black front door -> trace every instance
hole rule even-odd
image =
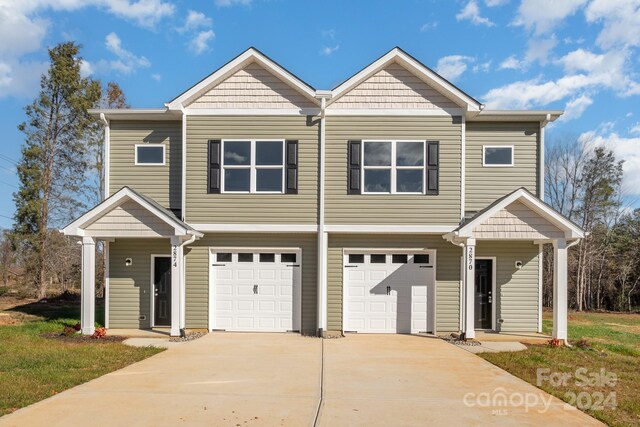
[[[154,326],[171,326],[171,257],[154,257],[154,264]]]
[[[476,291],[475,302],[475,329],[492,329],[492,304],[493,300],[492,289],[492,283],[493,279],[492,274],[493,269],[492,260],[475,260],[475,287]]]

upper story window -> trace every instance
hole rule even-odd
[[[165,148],[166,148],[164,144],[143,144],[141,145],[135,145],[135,165],[165,165]]]
[[[483,146],[483,166],[496,167],[509,167],[514,166],[514,146]]]
[[[363,141],[363,187],[364,193],[419,194],[424,194],[425,182],[425,141]]]
[[[283,140],[222,140],[222,184],[223,192],[230,193],[283,193],[285,173],[284,175],[285,144]]]

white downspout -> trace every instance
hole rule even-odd
[[[104,123],[105,127],[104,136],[103,150],[104,162],[104,182],[103,195],[102,193],[103,200],[107,198],[110,192],[109,187],[110,179],[109,175],[110,161],[110,122],[106,117],[104,113],[100,113],[100,120]]]
[[[192,235],[189,239],[185,241],[180,244],[181,249],[182,257],[180,265],[181,266],[180,271],[181,276],[180,297],[181,304],[180,313],[180,330],[183,331],[186,327],[186,264],[186,257],[184,253],[184,248],[189,245],[193,243],[197,239],[197,235]]]
[[[460,216],[461,221],[465,219],[465,215],[466,179],[466,118],[464,114],[461,117],[461,181],[460,185],[461,189]]]
[[[324,232],[325,214],[325,174],[326,132],[326,118],[325,114],[326,102],[331,96],[330,92],[323,92],[316,95],[321,100],[320,119],[319,163],[318,206],[318,215],[317,246],[318,258],[317,311],[318,335],[323,336],[327,329],[327,267],[328,235]]]

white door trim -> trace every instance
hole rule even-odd
[[[211,265],[215,262],[213,255],[218,252],[238,252],[240,251],[257,253],[262,252],[287,252],[296,253],[297,264],[300,266],[297,269],[297,274],[294,274],[294,285],[297,279],[299,287],[298,292],[297,301],[293,301],[294,306],[292,312],[298,316],[292,319],[293,329],[302,332],[301,323],[302,325],[302,270],[303,266],[302,259],[302,248],[298,247],[230,247],[231,246],[215,247],[208,247],[208,268],[209,272],[208,277],[208,327],[209,333],[215,329],[215,317],[214,308],[215,304],[214,279],[214,270]],[[297,310],[296,312],[295,305],[297,305]]]
[[[155,259],[165,257],[171,259],[171,254],[151,254],[150,259],[150,317],[149,322],[150,328],[155,328],[155,291],[154,287],[155,279]],[[175,298],[172,294],[170,298]],[[164,327],[169,327],[167,326],[161,326]]]
[[[345,289],[346,279],[346,272],[347,256],[354,253],[373,254],[371,253],[398,254],[408,254],[412,253],[429,254],[433,261],[433,286],[427,289],[427,304],[428,308],[427,319],[427,329],[431,329],[431,333],[436,334],[437,330],[436,300],[437,296],[437,250],[433,249],[415,248],[343,248],[342,259],[342,334],[347,330],[347,320],[348,306]]]
[[[497,300],[498,300],[496,292],[496,286],[497,280],[496,282],[497,262],[497,257],[493,256],[494,257],[480,257],[476,256],[476,260],[492,260],[492,330],[496,332],[496,322],[497,324],[496,314]]]

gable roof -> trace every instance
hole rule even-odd
[[[520,201],[535,212],[565,233],[566,238],[571,239],[581,239],[586,236],[586,232],[579,226],[567,218],[548,204],[541,200],[526,189],[526,188],[522,187],[503,197],[498,199],[466,221],[451,232],[445,235],[444,238],[451,241],[457,238],[469,238],[473,237],[473,232],[476,227],[495,215],[495,214],[516,201]]]
[[[316,90],[310,85],[302,80],[254,47],[251,47],[246,50],[175,98],[164,105],[170,110],[180,110],[194,99],[249,64],[255,62],[262,66],[319,106],[319,102],[316,98]]]
[[[481,103],[418,60],[400,48],[396,47],[385,54],[349,78],[332,89],[332,99],[328,102],[328,106],[370,77],[390,64],[397,63],[410,70],[428,84],[448,97],[457,104],[464,108],[465,112],[480,112],[484,107]]]
[[[113,210],[127,201],[131,200],[139,204],[149,212],[174,229],[176,236],[192,235],[201,238],[203,234],[197,231],[187,224],[179,219],[168,209],[164,207],[151,198],[143,195],[133,190],[129,187],[125,186],[61,230],[62,234],[74,236],[84,236],[84,229]]]

